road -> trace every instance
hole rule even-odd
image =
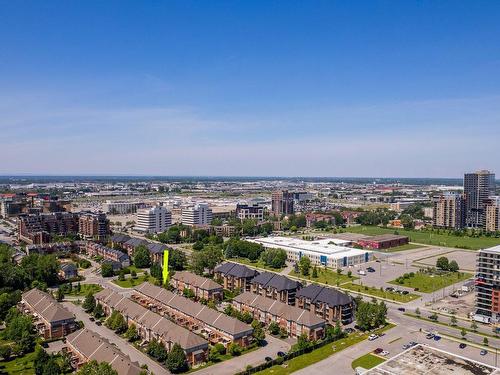
[[[146,364],[149,370],[153,372],[155,375],[170,374],[169,371],[161,366],[155,361],[137,349],[126,340],[115,334],[114,332],[103,326],[99,326],[93,322],[89,320],[89,316],[85,313],[81,307],[69,302],[64,302],[63,305],[76,316],[77,320],[83,321],[85,327],[99,334],[113,344],[123,353],[129,356],[132,361],[137,362],[141,365]]]

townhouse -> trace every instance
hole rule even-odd
[[[136,326],[138,334],[143,340],[148,341],[155,339],[163,343],[169,352],[176,342],[181,346],[185,353],[188,361],[192,366],[203,362],[207,359],[208,345],[207,340],[182,327],[141,305],[117,293],[110,289],[104,289],[94,295],[97,303],[101,304],[106,315],[110,315],[113,311],[117,311],[121,313],[129,326],[133,324]]]
[[[296,295],[296,306],[302,309],[313,312],[317,316],[325,320],[333,326],[338,320],[343,324],[348,324],[352,322],[354,318],[354,301],[352,297],[335,289],[321,286],[315,284],[311,284],[299,290]]]
[[[255,270],[240,264],[231,262],[225,262],[215,268],[214,272],[216,280],[220,280],[223,285],[224,289],[233,291],[237,289],[243,291],[250,291],[251,287],[251,280],[259,274],[259,272]]]
[[[85,363],[94,360],[98,362],[106,362],[120,375],[139,375],[142,370],[137,362],[132,362],[129,357],[125,355],[112,344],[101,336],[94,332],[85,328],[78,331],[74,332],[67,336],[66,343],[63,352],[68,353],[71,357],[71,364],[74,369],[78,371]]]
[[[264,272],[254,277],[250,282],[251,286],[249,290],[253,293],[273,299],[291,305],[295,305],[295,296],[298,289],[302,286],[299,282],[278,274],[270,272]]]
[[[84,252],[91,256],[99,256],[103,258],[108,261],[119,263],[123,267],[127,267],[131,264],[129,256],[119,250],[113,249],[100,244],[94,242],[88,241],[89,242],[84,242],[82,248]]]
[[[52,339],[64,337],[78,328],[74,315],[57,302],[52,296],[45,292],[38,290],[36,288],[22,294],[22,297],[18,307],[20,311],[33,317],[33,323],[38,333],[45,339]]]
[[[240,312],[248,312],[252,314],[253,318],[267,325],[273,322],[277,323],[283,330],[284,328],[290,337],[297,337],[305,333],[310,340],[315,340],[324,338],[326,322],[325,320],[316,316],[313,312],[304,310],[273,299],[251,293],[252,292],[244,292],[233,299],[233,307]]]
[[[189,299],[147,282],[146,282],[134,288],[134,292],[132,298],[142,305],[147,307],[161,315],[167,316],[174,322],[187,328],[191,331],[195,332],[203,336],[212,344],[222,343],[225,347],[233,341],[243,347],[248,346],[252,341],[253,328],[251,326],[200,303],[195,302]]]
[[[176,271],[170,278],[170,285],[181,294],[187,289],[191,290],[198,301],[200,299],[222,301],[223,297],[223,286],[210,279],[187,271]]]

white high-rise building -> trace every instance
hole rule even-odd
[[[136,215],[137,219],[136,223],[135,230],[146,233],[157,233],[162,232],[168,229],[168,227],[172,225],[172,213],[162,206],[155,206],[147,209],[142,209],[138,210]]]
[[[206,203],[200,203],[192,207],[190,207],[182,210],[182,224],[187,225],[209,225],[212,220],[212,211]]]

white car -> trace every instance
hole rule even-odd
[[[379,336],[376,334],[371,334],[368,338],[369,341],[372,341],[378,338]]]
[[[387,351],[385,350],[381,352],[380,355],[383,356],[388,356],[390,353]]]

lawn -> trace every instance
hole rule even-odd
[[[353,361],[351,365],[354,370],[358,367],[360,367],[366,369],[370,369],[386,361],[385,360],[385,359],[381,357],[375,355],[371,353],[369,353],[360,357]]]
[[[123,288],[132,288],[139,285],[148,280],[153,281],[151,280],[151,276],[147,275],[141,275],[134,279],[135,278],[125,278],[127,279],[121,281],[116,279],[116,280],[111,281],[115,284]]]
[[[412,230],[385,228],[374,226],[355,226],[344,229],[344,232],[359,233],[369,235],[374,235],[398,232],[399,234],[408,236],[411,242],[440,246],[452,247],[476,250],[495,246],[500,244],[500,238],[481,236],[483,237],[461,237],[446,233],[442,231],[438,234],[437,232]]]
[[[20,375],[28,375],[35,374],[34,369],[34,363],[35,351],[22,357],[19,357],[9,361],[0,363],[0,373],[5,373],[11,375],[11,374]]]
[[[351,282],[358,278],[354,276],[348,277],[346,273],[339,274],[335,271],[321,267],[317,268],[318,275],[317,279],[312,277],[312,269],[310,272],[309,276],[305,276],[292,270],[288,275],[308,280],[314,282],[322,283],[335,286],[336,285]]]
[[[263,263],[260,259],[254,262],[253,262],[246,258],[229,258],[226,260],[231,261],[232,261],[250,266],[265,269],[270,271],[279,272],[285,267],[279,268],[273,268],[268,266]]]
[[[336,353],[341,351],[366,339],[369,335],[369,333],[362,334],[356,333],[345,338],[332,343],[330,343],[309,353],[297,357],[285,362],[287,366],[279,365],[274,366],[259,372],[256,374],[265,375],[287,375],[306,367],[318,362]],[[379,333],[394,327],[393,323],[388,325],[381,329],[376,331]]]
[[[418,291],[425,293],[431,293],[461,281],[471,278],[473,275],[469,273],[461,272],[451,272],[441,275],[432,275],[425,273],[419,272],[415,272],[414,276],[404,279],[403,283],[401,284],[393,280],[389,282],[391,284],[404,286],[412,288],[418,288]]]
[[[67,288],[64,294],[67,296],[85,296],[89,293],[95,294],[103,289],[100,285],[96,284],[81,284],[79,293],[77,290],[77,286],[73,286],[71,292],[67,292]]]
[[[398,302],[406,303],[421,297],[418,295],[410,293],[406,295],[403,295],[399,293],[387,291],[385,290],[381,291],[380,288],[350,283],[344,284],[340,287],[346,289],[356,292],[367,294],[375,297],[379,297]]]

